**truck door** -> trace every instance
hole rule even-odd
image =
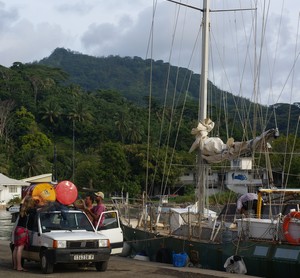
[[[113,210],[109,210],[111,211],[106,211],[102,213],[99,219],[98,223],[96,227],[97,232],[102,234],[109,238],[112,250],[111,249],[111,254],[118,254],[122,252],[123,246],[123,233],[121,228],[120,223],[118,212],[119,211]],[[104,217],[104,219],[101,226],[100,227],[100,222],[103,217]]]

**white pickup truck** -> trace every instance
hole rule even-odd
[[[97,271],[105,271],[108,265],[108,261],[111,253],[114,254],[121,253],[123,245],[123,236],[117,211],[107,211],[103,213],[105,218],[102,226],[100,230],[95,229],[85,213],[79,209],[69,209],[49,210],[50,211],[41,210],[34,214],[30,215],[28,226],[30,243],[28,247],[24,249],[22,256],[22,261],[26,260],[39,262],[43,273],[47,274],[52,273],[56,264],[63,264],[70,263],[74,264],[91,263],[95,265]],[[14,248],[12,236],[11,247],[12,252]]]

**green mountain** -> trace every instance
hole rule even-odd
[[[68,83],[77,84],[88,91],[103,90],[107,89],[117,91],[128,100],[138,105],[145,106],[148,102],[150,83],[150,71],[152,67],[151,81],[152,97],[155,101],[162,105],[167,94],[166,100],[167,104],[176,103],[180,105],[183,101],[187,91],[188,100],[193,108],[198,102],[200,76],[187,69],[173,66],[160,60],[156,61],[148,59],[144,60],[138,57],[122,57],[118,56],[98,57],[94,57],[61,48],[56,48],[50,56],[39,61],[38,64],[53,67],[60,68],[69,75]],[[233,94],[221,90],[209,81],[208,87],[209,93],[209,111],[218,115],[227,114],[229,118],[239,118],[246,122],[253,122],[253,115],[256,114],[259,131],[265,128],[273,128],[276,121],[280,131],[286,133],[287,131],[287,113],[291,108],[290,131],[294,133],[297,121],[298,105],[279,104],[269,107],[252,103],[247,99],[235,96]],[[196,111],[194,111],[195,120],[197,118]],[[166,91],[166,84],[169,85]]]
[[[181,99],[183,94],[188,90],[188,94],[191,99],[196,99],[199,93],[199,88],[200,76],[187,69],[173,66],[160,60],[156,61],[148,59],[144,60],[138,57],[121,57],[117,56],[99,57],[94,57],[82,54],[61,48],[57,48],[50,56],[39,61],[39,64],[59,68],[69,74],[69,81],[79,85],[88,91],[94,91],[100,89],[106,89],[115,90],[119,92],[130,101],[139,104],[145,104],[145,98],[149,96],[150,78],[150,71],[152,66],[152,78],[151,82],[152,90],[152,96],[160,102],[164,101],[167,81],[168,83],[168,102],[171,103],[174,91],[176,92],[177,102]],[[216,93],[220,93],[219,89],[210,83],[211,90]]]
[[[151,187],[165,181],[168,187],[172,187],[183,173],[191,171],[195,160],[195,153],[187,153],[194,140],[191,131],[197,124],[199,75],[183,68],[177,68],[161,61],[144,60],[140,58],[121,57],[115,56],[96,58],[62,49],[56,49],[50,56],[39,62],[26,64],[16,62],[9,68],[0,66],[0,168],[1,172],[15,178],[23,178],[53,171],[58,180],[69,179],[79,186],[100,189],[108,193],[128,190],[133,194],[139,194],[145,189],[146,173]],[[216,123],[213,136],[218,134],[225,142],[230,135],[237,141],[244,140],[244,131],[248,132],[248,138],[253,138],[253,119],[250,115],[257,113],[257,134],[266,126],[273,127],[276,122],[281,135],[293,134],[298,128],[299,105],[278,104],[271,107],[262,106],[220,90],[210,82],[208,87],[210,99],[208,113]],[[271,160],[278,172],[286,171],[289,165],[283,163],[282,152],[300,151],[300,142],[295,142],[292,135],[287,145],[283,136],[272,144],[274,152]],[[294,182],[298,182],[297,178],[300,161],[297,157],[291,157],[291,172],[295,175]],[[150,68],[153,68],[152,79],[151,110],[149,114],[148,104],[150,81]],[[148,148],[151,155],[147,158]],[[241,128],[241,121],[245,126]],[[168,163],[171,167],[165,167]]]

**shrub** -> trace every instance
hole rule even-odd
[[[21,202],[21,198],[19,197],[14,197],[13,199],[9,200],[8,204],[10,205],[13,204],[20,204]]]

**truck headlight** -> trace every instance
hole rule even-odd
[[[65,240],[53,240],[53,248],[66,248],[66,244],[67,245]]]
[[[110,247],[110,241],[107,239],[101,239],[103,240],[99,240],[99,247]]]

